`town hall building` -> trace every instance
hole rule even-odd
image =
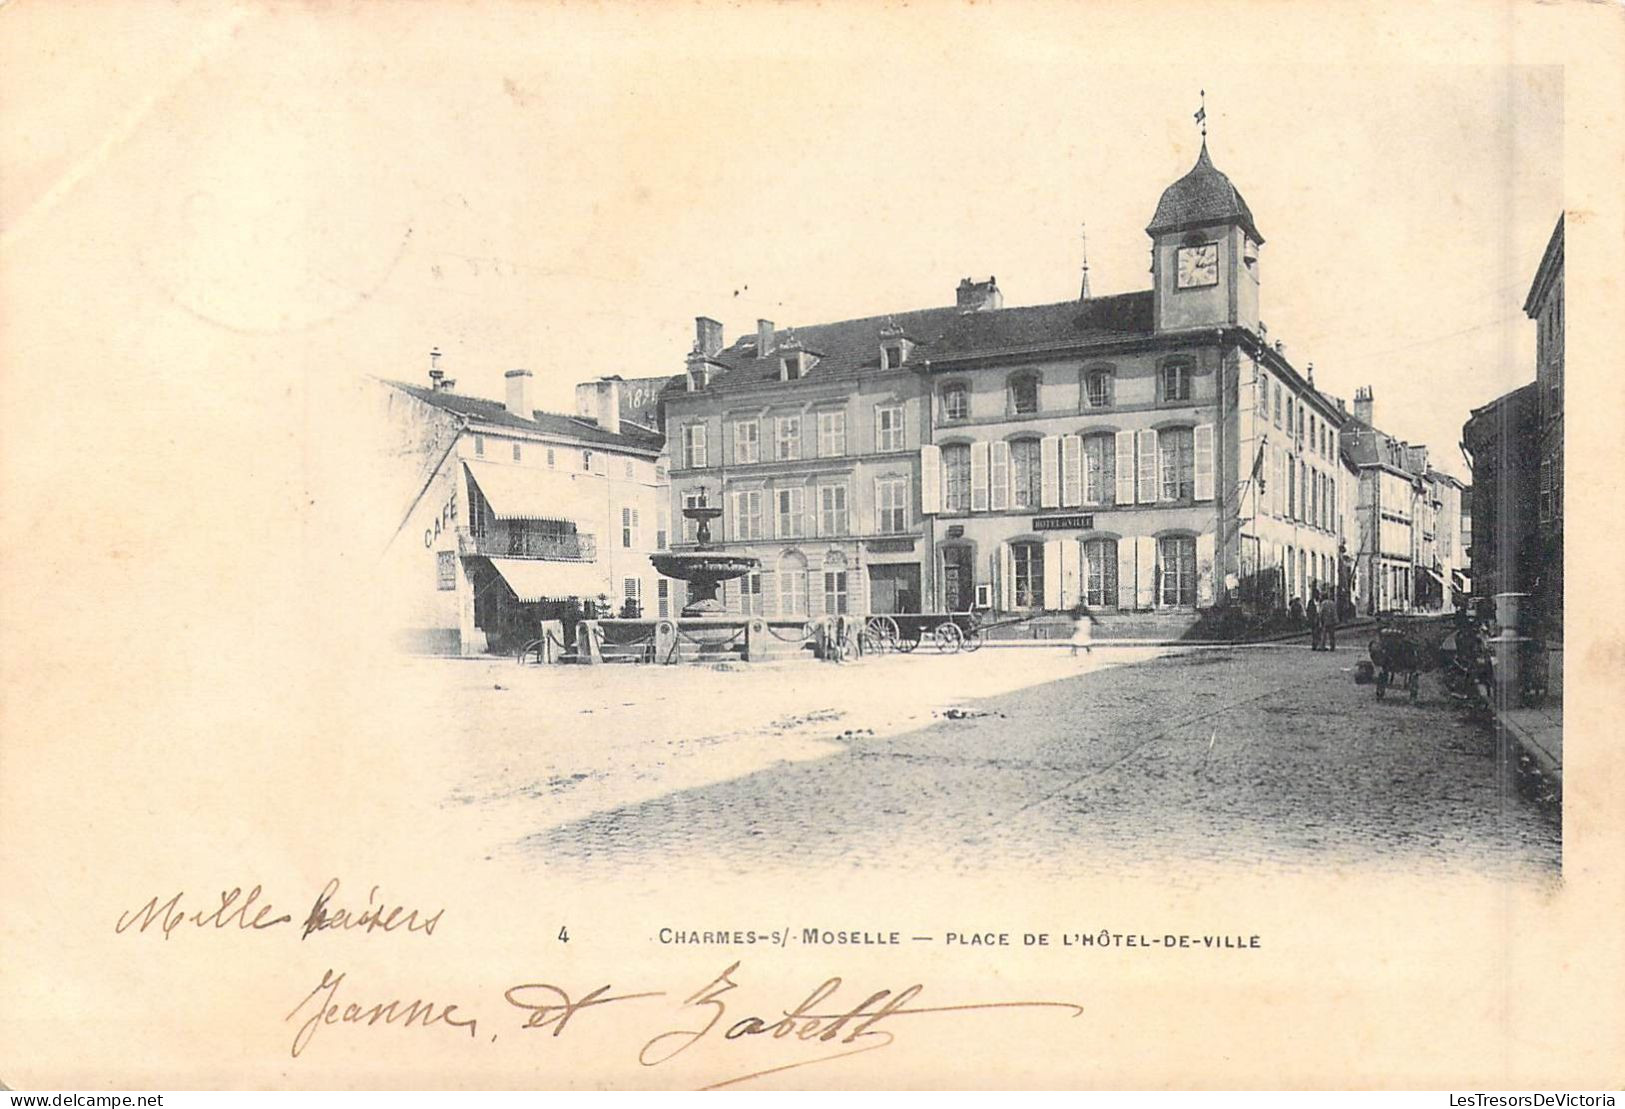
[[[674,515],[703,496],[724,509],[722,544],[760,559],[762,568],[725,594],[728,608],[778,616],[985,609],[1014,614],[1086,610],[1104,617],[1127,612],[1188,612],[1265,589],[1281,601],[1336,582],[1343,474],[1337,443],[1344,415],[1268,341],[1260,318],[1262,233],[1239,190],[1213,165],[1205,141],[1192,169],[1162,192],[1146,230],[1152,250],[1150,290],[1098,297],[1088,294],[1055,304],[1006,308],[996,280],[960,282],[952,305],[790,329],[762,321],[755,333],[725,345],[719,324],[702,317],[685,371],[664,393]]]

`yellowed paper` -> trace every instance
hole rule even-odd
[[[0,8],[0,650],[0,1081],[11,1088],[1388,1087],[1587,1089],[1617,1086],[1625,1043],[1616,574],[1621,242],[1621,16],[1617,5],[633,4],[191,5],[15,2]],[[501,400],[503,370],[532,367],[546,408],[569,410],[576,381],[681,373],[695,315],[749,330],[752,311],[790,327],[942,304],[962,275],[995,273],[1014,304],[1075,296],[1085,222],[1092,281],[1106,293],[1146,288],[1144,221],[1201,143],[1191,119],[1205,90],[1209,146],[1264,224],[1267,318],[1332,389],[1375,381],[1386,408],[1449,457],[1469,409],[1534,377],[1532,323],[1515,312],[1551,225],[1568,212],[1568,610],[1562,851],[1471,837],[1525,818],[1526,799],[1477,787],[1441,791],[1430,837],[1345,841],[1343,828],[1381,826],[1369,811],[1274,812],[1269,774],[1212,782],[1140,745],[1072,774],[1001,758],[999,714],[1081,687],[1066,653],[1009,651],[782,668],[548,668],[403,656],[388,641],[379,556],[408,499],[372,455],[375,378],[423,382],[433,346],[469,392]],[[1215,687],[1212,716],[1177,720],[1148,742],[1292,748],[1316,736],[1231,711],[1240,694]],[[1151,824],[1050,803],[1107,772],[1166,808]],[[1366,736],[1407,707],[1304,688]],[[1179,807],[1231,790],[1234,820],[1208,828]],[[1325,763],[1361,791],[1369,744],[1353,742]]]

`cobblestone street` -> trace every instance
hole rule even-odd
[[[1350,864],[1554,875],[1561,855],[1558,806],[1518,781],[1489,724],[1454,706],[1434,675],[1425,675],[1418,704],[1401,695],[1381,701],[1351,678],[1367,642],[1348,638],[1336,653],[1315,653],[1299,646],[1180,651],[963,702],[965,710],[895,734],[864,735],[865,719],[846,712],[824,726],[837,743],[829,751],[600,811],[532,832],[517,845],[526,856],[546,865],[651,863],[751,869],[795,861],[819,866],[1052,869],[1057,875],[1103,870],[1170,870],[1182,863],[1298,868]],[[904,669],[923,682],[957,660],[918,656],[862,664]],[[828,672],[827,682],[841,681],[854,669]]]

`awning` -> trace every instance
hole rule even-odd
[[[1431,568],[1427,567],[1419,567],[1422,571],[1430,577],[1443,588],[1446,584],[1440,574]]]
[[[609,593],[609,581],[603,567],[596,563],[564,562],[524,559],[490,558],[490,563],[507,583],[521,602],[528,603],[544,600],[564,600],[572,597],[587,600]]]
[[[1463,571],[1457,570],[1452,570],[1452,577],[1455,584],[1455,588],[1462,593],[1471,593],[1471,583],[1470,579]]]
[[[464,464],[497,517],[504,519],[557,520],[584,523],[602,518],[607,511],[606,482],[589,474],[575,474],[525,465],[511,465],[465,460]]]

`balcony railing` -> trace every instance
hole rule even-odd
[[[476,535],[469,529],[461,527],[458,531],[459,553],[463,555],[480,555],[489,557],[581,562],[596,562],[596,537],[590,534],[551,535],[522,531],[505,531],[499,528],[482,535]]]

